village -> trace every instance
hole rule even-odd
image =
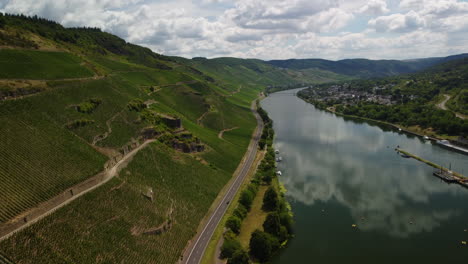
[[[353,87],[348,83],[344,83],[342,84],[337,84],[330,86],[313,87],[313,89],[303,90],[305,96],[311,99],[324,102],[335,102],[347,105],[355,105],[361,102],[370,102],[385,105],[392,105],[396,104],[399,98],[392,94],[392,89],[396,84],[388,84],[380,86],[374,86],[371,90],[366,90],[359,87]],[[414,100],[417,96],[411,95],[407,97],[410,100]]]

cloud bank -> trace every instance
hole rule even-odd
[[[61,23],[65,26],[86,26],[97,27],[121,37],[128,41],[148,47],[159,53],[189,57],[200,56],[209,57],[230,56],[269,59],[302,58],[317,58],[335,59],[365,57],[375,59],[403,59],[432,56],[443,56],[456,53],[467,52],[468,42],[468,2],[459,0],[373,0],[369,1],[321,0],[238,0],[234,1],[220,0],[174,0],[170,1],[150,0],[67,0],[60,1],[49,0],[0,0],[0,12],[9,13],[20,13],[45,17]]]

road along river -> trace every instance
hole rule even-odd
[[[274,260],[274,264],[299,263],[442,263],[465,263],[468,257],[468,246],[462,242],[468,242],[468,189],[456,184],[448,184],[433,176],[431,167],[412,159],[402,158],[394,150],[397,145],[414,154],[444,166],[468,176],[468,156],[445,149],[417,137],[400,133],[392,129],[357,120],[347,119],[317,109],[293,95],[297,90],[274,93],[261,102],[273,120],[276,134],[275,145],[284,161],[278,165],[283,174],[280,179],[287,189],[287,199],[291,202],[295,220],[295,236],[288,245]]]

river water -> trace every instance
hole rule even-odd
[[[451,164],[452,170],[468,175],[468,156],[447,150],[418,138],[367,123],[343,118],[317,109],[295,96],[297,89],[273,94],[262,101],[262,106],[269,114],[273,121],[276,134],[275,145],[283,159],[279,166],[284,175],[279,178],[288,191],[287,198],[291,203],[295,221],[295,236],[276,258],[273,263],[389,263],[466,263],[468,258],[468,245],[463,245],[462,241],[468,241],[468,189],[456,184],[448,184],[433,176],[431,167],[412,159],[405,159],[395,153],[394,149],[398,144],[402,149],[447,167]]]

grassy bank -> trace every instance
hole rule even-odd
[[[228,214],[224,224],[225,230],[222,235],[223,241],[219,256],[214,256],[212,250],[204,263],[212,263],[217,261],[217,257],[221,259],[226,259],[230,262],[239,263],[256,262],[264,262],[269,260],[282,247],[286,245],[288,240],[292,235],[292,215],[289,204],[286,201],[284,195],[284,188],[281,188],[276,172],[275,165],[275,152],[272,147],[274,132],[272,127],[272,123],[267,114],[263,109],[259,108],[258,111],[263,120],[265,125],[259,145],[261,149],[266,149],[265,155],[257,171],[251,180],[249,184],[245,186],[238,196],[239,198],[232,207],[236,207]],[[213,246],[219,246],[219,239],[215,238],[213,242]],[[222,236],[219,231],[218,236]]]
[[[336,111],[334,107],[321,107],[313,102],[315,101],[308,100],[299,96],[297,96],[308,103],[312,104],[318,109],[330,112],[339,116],[356,119],[373,122],[395,128],[396,129],[401,129],[401,131],[407,133],[421,137],[428,136],[438,140],[441,139],[453,140],[457,138],[457,136],[451,136],[443,134],[439,134],[435,132],[431,129],[423,129],[418,126],[413,126],[407,127],[400,125],[370,118],[353,115],[344,114],[344,113]]]

